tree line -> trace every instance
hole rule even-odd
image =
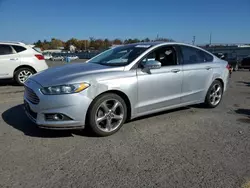
[[[45,40],[43,41],[39,40],[33,44],[35,45],[35,46],[43,50],[54,49],[60,49],[70,50],[70,46],[72,45],[77,48],[76,49],[80,51],[89,50],[101,50],[106,49],[113,45],[129,44],[134,43],[142,42],[159,41],[171,42],[175,40],[164,38],[159,38],[152,40],[148,38],[146,38],[141,40],[136,38],[132,39],[124,39],[126,40],[116,39],[112,40],[108,39],[96,39],[92,37],[87,40],[81,40],[74,38],[72,38],[66,41],[63,41],[59,39],[53,38],[49,41]]]

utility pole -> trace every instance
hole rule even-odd
[[[195,45],[196,36],[193,36],[193,39],[192,44]]]
[[[156,40],[160,39],[159,38],[159,34],[157,34],[157,36]]]
[[[212,41],[212,33],[210,31],[210,42],[209,43],[211,47]]]

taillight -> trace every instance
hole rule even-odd
[[[39,54],[37,54],[35,55],[38,60],[44,60],[44,56]]]
[[[226,67],[229,71],[230,69],[230,65],[228,63]]]

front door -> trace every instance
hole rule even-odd
[[[13,75],[15,68],[17,68],[19,65],[20,64],[19,55],[15,53],[11,46],[7,45],[0,45],[0,78],[9,78],[13,77]]]
[[[138,88],[138,104],[136,105],[137,111],[139,115],[145,114],[158,111],[172,107],[180,104],[181,89],[182,81],[182,66],[178,62],[177,54],[175,48],[172,46],[164,46],[155,50],[147,55],[147,57],[142,60],[137,70]],[[162,66],[160,69],[151,69],[149,73],[144,71],[142,64],[146,62],[148,59],[153,60],[151,59],[161,62]]]

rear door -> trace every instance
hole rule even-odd
[[[9,78],[13,77],[13,75],[15,68],[17,68],[20,64],[19,56],[15,51],[10,45],[2,44],[0,44],[0,78]]]
[[[182,104],[192,104],[198,102],[202,102],[205,98],[206,93],[208,89],[209,88],[213,78],[213,68],[215,68],[215,63],[213,63],[213,56],[202,50],[190,46],[180,45],[180,49],[182,54],[183,74],[182,94],[181,101]]]

